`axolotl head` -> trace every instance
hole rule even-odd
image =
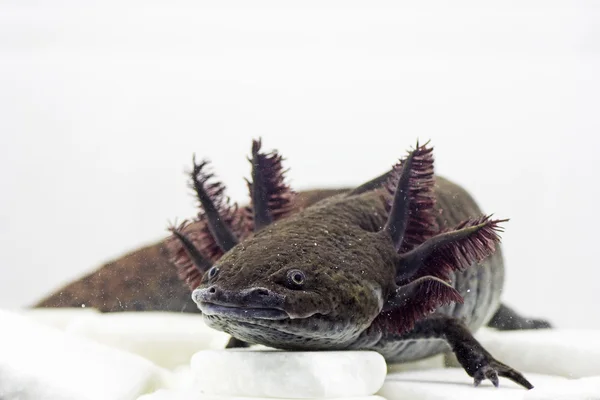
[[[261,141],[254,141],[252,149],[252,180],[248,182],[252,205],[242,210],[228,204],[222,184],[211,182],[212,175],[206,172],[206,162],[195,164],[191,174],[191,184],[201,205],[201,211],[194,223],[171,228],[173,235],[170,245],[171,257],[181,277],[193,291],[192,296],[208,325],[228,333],[242,341],[286,349],[327,349],[346,348],[353,343],[368,329],[397,333],[410,329],[417,319],[427,315],[441,305],[463,300],[460,295],[448,282],[447,271],[461,269],[490,254],[497,239],[495,232],[497,222],[486,218],[464,222],[455,230],[437,234],[433,209],[433,161],[430,148],[419,145],[391,171],[349,192],[320,202],[304,210],[298,210],[293,201],[293,192],[284,182],[280,156],[274,152],[266,154],[260,152]]]
[[[341,198],[328,201],[320,207],[314,207],[263,228],[253,236],[236,245],[218,260],[208,271],[192,295],[208,325],[224,331],[241,340],[282,348],[340,348],[354,340],[368,327],[381,311],[385,297],[394,284],[393,253],[384,241],[356,224],[350,214],[354,211],[345,204],[348,200]],[[383,203],[373,195],[369,198],[357,199],[353,203],[379,203],[383,212]]]

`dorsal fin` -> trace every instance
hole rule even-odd
[[[268,153],[261,152],[262,141],[259,139],[252,142],[252,155],[249,159],[252,165],[252,181],[247,181],[251,202],[250,210],[254,224],[254,231],[256,232],[276,220],[284,217],[291,213],[294,209],[294,203],[295,193],[285,181],[285,174],[287,171],[283,169],[282,162],[284,158],[275,151]]]
[[[346,196],[350,196],[357,195],[383,187],[387,183],[394,172],[394,169],[391,169],[383,174],[367,182],[366,182],[347,193]]]

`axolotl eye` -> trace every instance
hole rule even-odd
[[[287,272],[287,282],[288,286],[292,289],[301,289],[303,286],[305,282],[306,278],[304,272],[301,271],[297,269],[293,269]]]
[[[217,266],[213,266],[207,271],[208,279],[210,280],[214,278],[218,275],[219,271],[219,269]]]

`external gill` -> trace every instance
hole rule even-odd
[[[251,199],[251,206],[241,209],[235,204],[231,205],[225,194],[225,186],[220,182],[214,180],[214,175],[207,171],[208,161],[197,162],[193,159],[193,167],[190,173],[190,184],[199,202],[200,210],[197,220],[189,224],[185,222],[177,227],[170,227],[173,236],[167,241],[171,260],[175,265],[182,280],[193,290],[200,284],[202,277],[215,261],[239,242],[270,223],[286,216],[294,209],[295,192],[285,183],[285,171],[282,166],[282,157],[275,151],[268,153],[261,152],[261,139],[252,142],[252,156],[249,160],[252,166],[252,181],[247,181]]]
[[[434,219],[433,164],[432,149],[417,143],[417,147],[395,166],[388,180],[387,187],[393,197],[390,203],[390,211],[385,226],[378,234],[389,239],[399,255],[396,270],[397,289],[388,300],[375,325],[386,325],[386,330],[398,333],[409,331],[415,323],[439,307],[454,302],[463,302],[462,296],[449,283],[449,272],[456,270],[461,271],[492,254],[495,249],[495,245],[500,239],[497,232],[501,230],[498,224],[506,220],[492,220],[487,215],[475,220],[464,221],[451,230],[439,233]]]

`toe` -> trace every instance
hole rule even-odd
[[[495,387],[499,387],[499,381],[498,374],[496,370],[491,369],[486,375],[486,378],[490,380]]]

